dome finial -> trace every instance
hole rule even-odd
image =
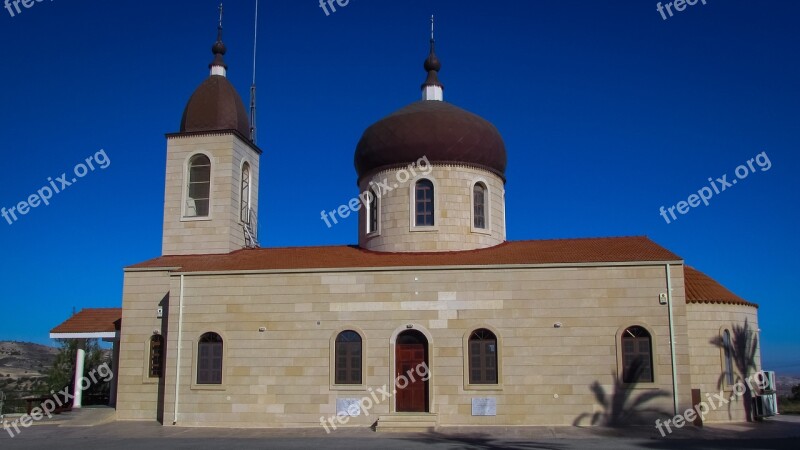
[[[218,32],[217,39],[212,48],[212,52],[215,56],[213,61],[209,66],[212,75],[226,76],[227,66],[224,61],[223,57],[227,50],[225,45],[222,40],[223,22],[224,9],[222,1],[218,7],[219,13]]]
[[[431,17],[431,28],[430,51],[429,55],[424,64],[424,68],[428,74],[426,81],[422,86],[423,94],[423,100],[430,100],[443,101],[443,91],[444,87],[438,78],[438,73],[441,68],[441,64],[435,53],[435,19],[433,15]]]

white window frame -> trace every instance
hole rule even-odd
[[[439,184],[435,178],[429,174],[416,177],[410,180],[409,191],[409,223],[411,232],[425,232],[438,231],[441,219],[440,215],[441,205],[439,199]],[[431,182],[433,186],[433,200],[434,206],[433,210],[434,226],[416,226],[416,184],[423,180],[427,180]]]
[[[211,154],[205,151],[197,151],[191,153],[185,160],[183,166],[184,167],[182,185],[181,217],[181,221],[208,221],[213,220],[213,208],[214,168],[215,166],[214,159]],[[209,160],[210,167],[209,202],[209,212],[207,216],[187,216],[189,196],[190,170],[192,159],[199,155],[205,155]]]
[[[720,340],[723,344],[723,348],[721,348],[721,360],[723,373],[728,373],[728,362],[730,362],[730,373],[724,376],[723,381],[723,386],[729,387],[734,385],[736,381],[736,367],[732,352],[726,354],[726,351],[724,347],[726,338],[725,339],[726,331],[728,336],[728,345],[732,346],[733,338],[733,334],[730,330],[732,327],[725,326],[720,329]]]
[[[491,196],[491,191],[488,182],[483,178],[476,178],[472,180],[470,187],[470,229],[472,233],[491,235],[492,231]],[[475,227],[475,204],[474,189],[477,184],[481,184],[484,188],[485,192],[484,193],[484,219],[486,224],[486,228],[479,228]]]
[[[371,192],[375,200],[377,215],[377,222],[375,231],[370,229],[372,207],[371,209],[369,201],[364,209],[365,213],[365,221],[364,228],[366,237],[371,237],[378,236],[381,234],[382,224],[381,216],[382,210],[382,200],[380,195],[378,195],[376,189],[370,186],[367,190],[367,192]]]
[[[252,205],[252,182],[253,178],[252,173],[252,165],[248,160],[244,159],[240,165],[239,190],[239,222],[242,224],[246,223],[243,216],[244,198],[243,192],[244,178],[244,170],[246,166],[248,169],[247,204],[248,212],[248,219]]]

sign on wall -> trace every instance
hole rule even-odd
[[[337,416],[347,416],[352,417],[359,416],[361,412],[360,403],[360,399],[354,398],[337,398],[336,403],[336,412]]]
[[[472,398],[472,416],[496,416],[496,398]]]

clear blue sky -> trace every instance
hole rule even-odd
[[[320,219],[320,209],[333,209],[357,194],[352,154],[365,127],[419,97],[431,13],[438,15],[437,38],[446,100],[492,120],[504,136],[509,154],[507,194],[508,236],[510,240],[633,235],[648,235],[745,298],[758,303],[765,367],[783,372],[800,372],[797,295],[793,287],[798,277],[798,173],[800,169],[800,36],[797,30],[800,1],[707,0],[663,21],[654,1],[376,1],[356,0],[327,17],[316,0],[262,1],[259,42],[259,144],[262,148],[260,231],[264,246],[350,244],[358,240],[355,219],[329,230]],[[215,33],[217,2],[209,0],[132,1],[41,1],[14,17],[0,8],[0,40],[3,44],[3,71],[0,85],[3,163],[0,167],[0,206],[10,208],[102,148],[111,160],[109,168],[96,170],[11,225],[0,217],[1,291],[0,338],[48,342],[48,330],[70,316],[72,308],[120,306],[123,267],[160,255],[166,132],[177,132],[186,100],[207,75]],[[227,1],[225,37],[230,79],[247,100],[251,71],[253,0]],[[773,166],[769,171],[759,171],[668,225],[658,208],[672,206],[722,176],[765,150]]]

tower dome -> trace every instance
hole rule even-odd
[[[391,114],[367,128],[356,147],[354,159],[363,206],[359,211],[359,246],[369,250],[383,252],[439,252],[471,250],[495,246],[505,242],[505,174],[507,159],[505,145],[499,131],[487,120],[444,101],[443,85],[437,76],[442,64],[436,55],[432,28],[429,55],[423,64],[428,76],[422,86],[422,101],[415,102]]]
[[[435,53],[435,42],[432,31],[430,43],[430,53],[423,66],[428,75],[423,87],[423,100],[411,104],[393,113],[372,125],[365,131],[356,148],[354,163],[359,179],[380,170],[402,166],[426,157],[432,163],[459,164],[489,170],[504,180],[507,159],[505,145],[500,134],[494,125],[479,116],[443,101],[443,86],[438,77],[438,73],[441,69],[441,63]]]
[[[443,101],[424,100],[410,104],[372,125],[366,130],[357,146],[355,157],[355,166],[359,179],[378,170],[406,165],[424,156],[432,163],[460,164],[489,170],[504,179],[507,159],[505,145],[499,132],[491,123],[474,114]]]
[[[235,130],[245,137],[249,135],[250,126],[247,111],[239,95],[225,76],[212,75],[201,84],[195,91],[188,102],[184,111],[180,129],[181,133],[202,132],[231,130]]]
[[[222,29],[221,24],[218,29],[218,37],[212,48],[214,59],[209,66],[211,74],[195,91],[190,98],[185,108],[181,122],[180,133],[186,133],[235,130],[245,137],[250,136],[250,125],[247,111],[241,98],[226,76],[227,70],[223,57],[227,50],[222,40]]]

